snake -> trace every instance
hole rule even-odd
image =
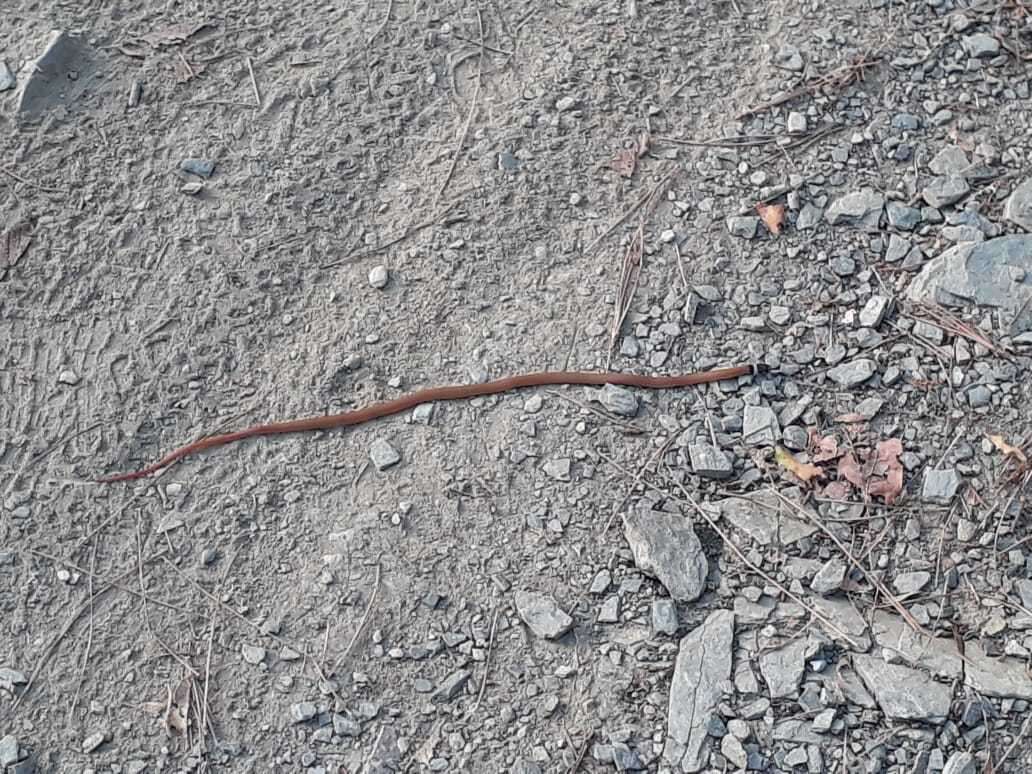
[[[256,425],[232,432],[204,437],[173,450],[152,464],[132,472],[120,473],[96,479],[96,483],[105,484],[143,479],[188,456],[244,440],[257,437],[330,430],[358,425],[406,411],[422,404],[446,401],[454,401],[542,386],[578,385],[597,386],[610,385],[660,390],[705,384],[758,374],[764,370],[764,365],[752,364],[667,376],[651,376],[628,373],[580,371],[544,371],[519,374],[481,383],[441,386],[417,390],[398,397],[346,412]]]

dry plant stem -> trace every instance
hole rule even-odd
[[[211,662],[213,646],[213,640],[217,615],[217,609],[213,604],[211,608],[210,621],[206,654],[202,703],[202,720],[201,725],[202,731],[209,724],[208,713],[209,705],[208,701],[211,671]],[[235,552],[230,558],[219,582],[219,597],[231,570],[239,552]],[[215,736],[213,728],[211,736]]]
[[[387,7],[384,17],[381,23],[367,41],[365,45],[370,46],[375,40],[386,28],[389,22],[393,7],[393,0],[388,0]]]
[[[647,212],[658,199],[679,170],[675,167],[663,176],[653,189],[645,194],[618,218],[584,250],[584,254],[590,254],[612,233],[638,211],[645,207]]]
[[[149,614],[149,599],[146,591],[144,571],[143,542],[139,517],[137,520],[136,528],[137,546],[138,577],[145,624],[151,636],[171,658],[180,664],[186,671],[190,677],[196,677],[197,673],[190,663],[173,651],[156,632],[152,626]]]
[[[481,683],[477,698],[467,713],[467,717],[472,716],[480,705],[486,690],[487,683],[490,670],[491,658],[496,632],[498,617],[500,612],[500,608],[496,607],[493,615],[487,651],[485,658],[484,674]]]
[[[206,437],[172,451],[153,464],[135,472],[119,474],[99,479],[97,484],[140,479],[161,471],[174,462],[197,453],[242,440],[256,437],[342,428],[397,414],[425,403],[455,400],[501,393],[533,386],[613,384],[651,389],[666,389],[691,386],[752,375],[762,370],[760,365],[733,367],[673,376],[654,376],[600,372],[540,372],[509,377],[480,384],[440,387],[421,390],[361,409],[335,414],[254,426],[236,432]]]
[[[380,589],[381,583],[381,576],[382,570],[380,560],[378,557],[375,573],[374,587],[364,612],[354,633],[345,650],[337,659],[334,663],[330,673],[335,673],[339,667],[341,663],[349,657],[355,646],[368,621],[372,609]]]
[[[93,582],[96,564],[96,559],[99,540],[93,542],[90,563],[90,571],[87,576],[87,587],[89,602],[89,620],[87,634],[87,639],[79,669],[75,692],[69,707],[67,718],[69,722],[74,714],[82,687],[85,671],[91,652],[94,629],[94,605],[93,601],[94,591],[94,586]]]
[[[849,562],[864,575],[911,627],[914,631],[924,636],[931,637],[931,633],[926,630],[888,589],[883,582],[857,559],[849,549],[823,522],[808,511],[775,490],[770,490],[777,498],[797,513],[803,516],[815,525],[831,539]]]
[[[261,98],[256,79],[251,58],[247,56],[246,61],[255,100],[257,108],[261,106]]]
[[[621,270],[620,284],[614,304],[614,315],[611,327],[606,367],[608,371],[620,332],[625,321],[638,286],[642,264],[644,244],[644,223],[641,222],[626,251]]]

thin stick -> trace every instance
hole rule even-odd
[[[94,609],[93,598],[94,588],[93,581],[99,541],[95,541],[92,548],[91,557],[91,571],[87,574],[88,596],[90,601],[87,640],[84,650],[75,691],[68,711],[67,720],[71,720],[78,701],[84,678],[86,666],[90,657],[94,630]]]
[[[345,650],[334,663],[331,672],[336,672],[342,661],[348,658],[367,622],[381,585],[381,565],[378,557],[376,568],[374,587],[365,610],[355,631],[348,645]]]
[[[261,98],[255,75],[251,58],[247,56],[246,60],[256,105],[257,107],[261,107]]]
[[[485,665],[483,677],[477,698],[474,703],[467,712],[467,717],[471,716],[479,706],[485,693],[490,669],[491,658],[500,608],[496,607],[492,620],[487,653],[485,659]]]
[[[211,660],[213,645],[213,639],[217,614],[217,609],[213,604],[208,637],[205,665],[202,705],[202,714],[201,731],[203,740],[204,727],[208,725],[208,702],[211,667]],[[238,553],[234,552],[224,570],[220,580],[219,589],[220,594]]]
[[[0,171],[17,181],[43,192],[50,193],[68,194],[68,190],[43,186],[32,182],[22,177],[9,169],[9,168],[0,166]]]
[[[645,194],[618,218],[582,252],[587,255],[592,252],[615,230],[639,210],[658,199],[661,193],[672,180],[679,170],[675,167],[662,177],[653,189]]]
[[[479,7],[477,5],[477,13],[480,31],[481,49],[478,64],[477,77],[468,115],[458,139],[447,174],[434,197],[433,207],[436,208],[437,203],[453,177],[462,149],[468,135],[470,127],[476,111],[482,81],[484,54],[483,42],[484,36],[483,22]]]
[[[381,23],[367,41],[365,45],[370,46],[379,35],[385,30],[390,18],[393,7],[393,0],[388,0],[388,3],[386,12]]]
[[[680,248],[675,239],[674,245],[678,268],[681,279],[687,293],[691,289],[688,281]]]

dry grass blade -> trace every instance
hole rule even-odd
[[[912,306],[912,317],[930,322],[947,332],[967,339],[1002,357],[1008,358],[1013,354],[1008,348],[994,342],[978,329],[954,315],[940,305],[916,302]]]
[[[619,286],[614,308],[614,317],[611,327],[606,369],[608,370],[620,331],[625,321],[638,286],[642,261],[644,245],[644,225],[642,221],[635,233],[624,255]]]
[[[661,198],[662,194],[678,172],[678,168],[674,167],[662,177],[652,190],[643,195],[585,248],[584,253],[590,254],[611,234],[637,212],[642,210],[642,223]]]

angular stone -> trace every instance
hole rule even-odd
[[[811,590],[822,595],[828,595],[838,590],[845,578],[847,568],[844,561],[834,556],[826,562],[814,576],[810,585]]]
[[[717,447],[703,443],[689,444],[689,457],[693,472],[700,476],[720,480],[729,478],[733,473],[733,465],[727,454]]]
[[[970,166],[970,162],[964,150],[955,145],[948,145],[938,152],[929,163],[929,168],[933,174],[940,176],[963,176],[964,171]]]
[[[847,645],[858,652],[865,652],[870,648],[871,642],[866,621],[848,599],[813,597],[809,601],[811,606],[822,616],[815,620],[826,634],[836,641]]]
[[[757,217],[749,216],[733,216],[727,218],[727,227],[730,234],[737,237],[748,239],[755,238],[758,232],[761,220]]]
[[[949,505],[959,488],[962,480],[955,468],[946,469],[926,469],[922,490],[922,501],[939,505]]]
[[[780,439],[781,431],[776,413],[768,407],[763,406],[745,405],[743,419],[743,428],[742,432],[745,443],[752,446],[767,446],[772,445]]]
[[[811,229],[817,226],[824,215],[824,210],[807,201],[803,206],[797,219],[796,224],[796,229],[802,231]]]
[[[853,657],[853,665],[869,690],[873,693],[878,704],[887,717],[902,720],[915,720],[941,725],[948,717],[952,696],[951,686],[935,681],[924,671],[900,665],[888,664],[881,658],[858,654]]]
[[[28,73],[27,77],[23,78],[16,94],[18,112],[40,112],[60,106],[67,106],[95,80],[92,76],[95,69],[94,54],[83,38],[58,29],[50,32],[41,57],[23,66],[23,73]]]
[[[701,771],[708,763],[709,720],[716,717],[725,686],[730,679],[733,648],[734,616],[730,611],[719,610],[710,614],[701,625],[682,638],[671,683],[667,719],[667,735],[663,752],[663,760],[676,771],[692,773]]]
[[[922,214],[920,210],[897,201],[889,201],[886,206],[886,215],[890,226],[907,231],[911,231],[922,221]]]
[[[638,397],[629,389],[615,385],[606,385],[599,391],[598,400],[610,412],[621,416],[632,417],[637,415],[639,408]]]
[[[796,697],[799,684],[804,672],[807,654],[812,648],[805,637],[794,640],[777,649],[764,652],[759,658],[759,668],[768,688],[771,700]]]
[[[900,595],[907,596],[917,593],[925,587],[931,578],[931,574],[926,571],[917,571],[913,572],[906,572],[897,574],[893,581],[893,586]]]
[[[932,302],[955,308],[970,304],[1000,309],[1008,334],[1013,335],[1032,330],[1032,235],[1011,235],[994,238],[980,243],[966,243],[953,246],[926,264],[909,286],[906,296],[913,301]]]
[[[454,698],[461,692],[472,675],[470,670],[460,668],[454,671],[445,678],[436,689],[431,697],[432,701],[438,703],[446,702]]]
[[[875,294],[869,299],[859,314],[859,322],[862,327],[875,328],[879,326],[882,322],[891,302],[891,298]]]
[[[573,620],[551,597],[537,592],[517,591],[514,598],[515,605],[518,615],[537,637],[551,640],[559,638],[572,628]]]
[[[961,44],[970,57],[979,58],[991,58],[997,56],[1000,52],[1000,43],[995,37],[986,33],[976,33],[962,38]]]
[[[935,177],[922,191],[922,196],[929,205],[938,209],[956,203],[970,192],[970,187],[965,179],[959,176]]]
[[[972,754],[968,752],[957,751],[951,754],[942,770],[942,774],[977,774],[978,769],[976,764],[976,760]]]
[[[690,602],[699,598],[704,590],[709,568],[707,559],[700,542],[689,521],[682,515],[653,511],[647,503],[640,503],[624,516],[625,536],[631,548],[637,567],[647,574],[654,576],[664,585],[672,598],[677,601]]]
[[[651,611],[652,625],[654,632],[670,635],[676,634],[678,626],[678,617],[676,605],[672,599],[668,598],[661,598],[653,600]]]
[[[875,641],[880,648],[897,660],[901,660],[912,666],[924,669],[933,674],[952,680],[961,678],[963,670],[963,661],[955,643],[952,639],[940,637],[930,637],[917,632],[899,616],[879,610],[874,616],[871,629]]]
[[[806,522],[795,516],[796,512],[777,496],[767,491],[746,496],[726,498],[710,503],[705,503],[702,507],[716,518],[724,518],[734,527],[762,546],[774,544],[789,545],[813,534],[818,529],[811,523]]]
[[[370,446],[369,453],[370,458],[376,468],[381,471],[391,467],[401,461],[401,455],[390,443],[383,439],[375,439]]]
[[[186,158],[181,161],[179,165],[180,170],[204,178],[210,178],[214,171],[215,167],[215,161],[210,159],[192,158]]]
[[[1006,657],[996,658],[988,656],[977,641],[967,642],[965,649],[964,683],[978,694],[995,698],[1011,698],[1032,701],[1032,681],[1025,667],[1024,660]]]
[[[866,358],[861,358],[856,360],[841,364],[828,370],[827,374],[830,379],[840,386],[847,389],[859,386],[868,380],[877,371],[877,365],[873,360]]]
[[[0,739],[0,767],[5,767],[13,764],[18,761],[19,753],[19,743],[14,735],[8,734]]]
[[[1032,178],[1028,178],[1018,185],[1007,198],[1003,212],[1003,217],[1026,231],[1032,232]]]
[[[827,221],[832,225],[849,225],[858,226],[870,231],[877,231],[879,227],[881,216],[885,201],[884,196],[873,189],[868,188],[842,196],[830,205],[825,214]]]
[[[16,79],[14,74],[10,69],[6,61],[0,59],[0,92],[14,88],[16,84]]]

